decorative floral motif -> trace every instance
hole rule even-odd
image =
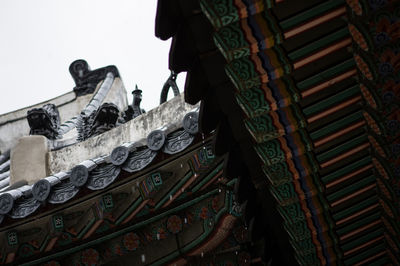
[[[22,244],[19,249],[18,254],[21,257],[28,257],[33,255],[34,253],[34,249],[31,245],[24,243],[26,244]]]
[[[204,220],[208,218],[210,216],[209,213],[208,208],[206,207],[202,207],[199,212],[199,217]]]
[[[391,149],[392,153],[396,156],[398,156],[400,152],[400,145],[399,143],[395,143],[391,145]]]
[[[167,221],[167,228],[172,234],[176,234],[180,232],[182,229],[182,221],[180,217],[176,215],[172,215],[174,216],[170,216]]]
[[[400,21],[396,21],[392,23],[391,23],[390,19],[386,17],[382,17],[378,22],[376,26],[376,33],[374,39],[376,44],[379,45],[383,45],[390,41],[394,41],[398,39],[400,36]]]
[[[124,253],[123,249],[120,244],[116,244],[113,248],[114,255],[115,254],[120,256],[124,255]]]
[[[122,241],[124,246],[128,251],[132,251],[136,250],[139,246],[140,245],[140,241],[138,235],[135,233],[130,232],[123,237]]]
[[[379,73],[383,75],[387,75],[400,70],[400,56],[391,49],[386,49],[382,54],[379,59],[379,63],[380,62],[378,67]]]
[[[382,93],[381,91],[382,97],[382,99],[385,104],[394,102],[395,100],[399,100],[400,98],[400,82],[390,79],[391,80],[387,80],[384,84],[380,85],[382,88]]]
[[[91,265],[97,265],[99,261],[99,254],[95,249],[91,248],[84,250],[81,254],[81,260],[83,264],[88,266]]]

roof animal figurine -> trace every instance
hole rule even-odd
[[[55,139],[59,137],[58,131],[60,126],[60,116],[57,107],[53,104],[46,104],[39,108],[33,108],[27,112],[27,118],[30,128],[30,135],[41,135],[45,136],[49,139]]]
[[[117,125],[117,122],[119,114],[119,109],[115,104],[111,103],[103,103],[98,109],[94,111],[87,115],[82,113],[77,125],[78,137],[78,141],[82,141],[87,139],[90,137],[98,135],[109,130],[113,128]]]
[[[142,90],[139,90],[137,84],[135,87],[135,90],[132,91],[133,98],[132,105],[128,106],[128,107],[125,112],[124,110],[122,117],[124,123],[130,120],[139,116],[144,113],[145,113],[145,110],[139,106],[142,100]]]

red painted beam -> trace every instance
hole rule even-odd
[[[284,38],[287,39],[310,29],[323,23],[333,19],[346,13],[346,9],[345,7],[341,7],[341,8],[335,10],[322,16],[305,23],[302,25],[286,32],[284,34]]]
[[[367,165],[355,171],[340,178],[334,181],[327,184],[326,187],[328,189],[351,178],[359,174],[372,168],[373,167],[372,164],[371,165]]]
[[[324,138],[314,142],[314,147],[318,147],[333,140],[350,132],[358,128],[363,126],[365,124],[365,120],[363,120],[350,126],[346,128],[340,130]]]
[[[352,69],[335,77],[318,85],[306,90],[307,91],[302,92],[301,95],[303,97],[307,97],[324,89],[336,83],[346,79],[352,76],[356,76],[357,75],[357,71],[356,69]]]
[[[353,105],[358,102],[362,100],[361,96],[357,96],[355,97],[350,99],[343,102],[342,103],[335,106],[326,110],[311,117],[307,119],[308,124],[309,123],[312,123],[316,121],[324,118],[349,106]]]
[[[364,209],[360,211],[355,213],[352,215],[342,219],[337,222],[336,223],[337,226],[339,226],[353,219],[354,218],[358,217],[374,209],[379,207],[379,204],[377,203],[373,205]]]
[[[349,37],[322,50],[312,55],[298,61],[293,64],[293,69],[298,69],[306,65],[323,57],[327,55],[343,48],[352,44],[352,39]]]
[[[364,149],[369,147],[370,145],[369,143],[365,143],[361,145],[334,158],[330,160],[320,164],[321,168],[324,168],[329,166],[337,162],[346,158],[359,152]]]

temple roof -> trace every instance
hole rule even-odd
[[[81,189],[86,188],[93,191],[104,189],[113,183],[120,173],[121,169],[129,173],[133,173],[141,171],[153,162],[159,153],[170,154],[175,154],[180,152],[190,145],[194,138],[193,134],[197,134],[197,120],[198,114],[195,109],[187,113],[182,113],[185,109],[177,100],[168,103],[182,109],[174,112],[174,116],[183,118],[181,124],[172,124],[173,121],[159,129],[152,130],[145,139],[139,139],[136,141],[126,142],[104,154],[104,150],[99,150],[103,155],[96,157],[92,157],[80,162],[73,167],[53,174],[36,181],[33,185],[25,185],[15,188],[9,188],[0,193],[0,221],[2,222],[6,214],[13,219],[19,219],[24,218],[40,210],[37,210],[47,202],[54,204],[62,204],[72,199],[78,194]],[[8,183],[7,179],[10,171],[5,172],[10,162],[9,158],[0,167],[5,183]],[[78,147],[68,147],[68,151],[59,151],[57,156],[60,157],[63,152],[73,156],[73,150],[78,148],[75,152],[79,153]],[[52,165],[57,164],[56,160],[63,160],[57,157],[49,162]],[[137,120],[132,120],[128,123],[138,123],[143,121]],[[154,114],[150,112],[146,114],[142,118]],[[166,105],[164,109],[173,112]],[[63,167],[58,165],[58,168]]]
[[[30,135],[21,137],[10,152],[2,153],[0,157],[0,238],[3,242],[0,251],[0,264],[34,265],[39,264],[51,265],[102,264],[114,263],[157,264],[171,263],[176,265],[215,261],[246,265],[253,260],[245,247],[250,240],[247,227],[241,218],[246,206],[237,202],[234,189],[237,179],[228,177],[225,171],[226,155],[215,156],[211,148],[214,132],[203,134],[198,131],[199,106],[186,104],[175,83],[176,75],[173,71],[161,91],[161,106],[147,112],[140,108],[141,92],[137,87],[133,92],[133,102],[121,115],[117,104],[103,102],[113,93],[118,96],[113,100],[119,101],[118,94],[123,86],[116,76],[118,72],[114,66],[92,71],[100,75],[100,80],[77,81],[77,85],[91,96],[80,113],[62,124],[57,105],[50,103],[27,111],[27,119],[30,129]],[[77,60],[71,66],[77,65],[77,75],[92,77],[83,60]],[[165,103],[170,87],[176,97]]]
[[[156,36],[164,40],[172,38],[169,62],[171,74],[162,91],[160,102],[164,103],[169,87],[177,96],[178,90],[174,83],[177,73],[187,71],[184,100],[193,106],[185,105],[182,95],[145,114],[140,107],[140,90],[135,89],[133,102],[120,117],[117,104],[104,102],[107,93],[114,88],[119,74],[114,66],[92,71],[83,60],[75,61],[71,70],[79,91],[92,95],[80,114],[60,126],[57,105],[47,104],[28,113],[31,135],[37,135],[37,147],[45,151],[46,157],[40,165],[47,174],[30,183],[16,182],[8,186],[10,173],[13,178],[13,158],[24,155],[23,138],[11,154],[3,151],[0,158],[0,233],[7,242],[0,251],[1,261],[5,263],[90,264],[116,263],[196,265],[207,263],[242,265],[258,264],[263,265],[376,265],[399,264],[400,234],[399,215],[399,90],[399,1],[311,0],[307,1],[281,0],[159,0],[156,17]],[[29,174],[29,169],[21,164],[17,169]],[[40,147],[44,135],[47,142]]]

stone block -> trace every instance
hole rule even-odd
[[[18,140],[17,144],[11,152],[10,180],[10,185],[12,185],[19,181],[27,181],[29,185],[33,184],[37,181],[47,176],[47,161],[46,159],[48,151],[48,141],[46,137],[39,135],[31,136],[22,137]]]

